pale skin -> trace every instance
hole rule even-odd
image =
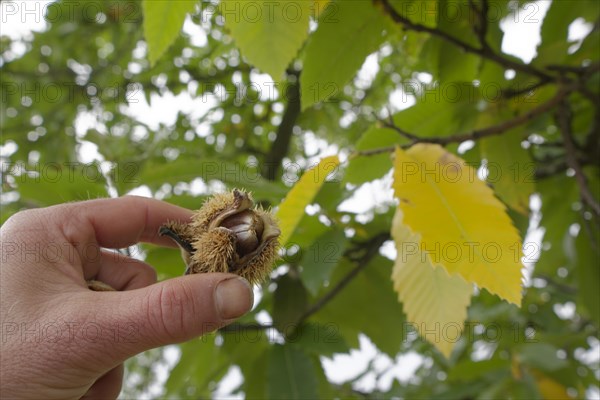
[[[148,349],[189,340],[228,324],[251,309],[253,300],[251,287],[246,281],[232,274],[200,274],[184,276],[156,283],[156,271],[144,262],[107,250],[123,248],[142,241],[172,248],[174,241],[158,235],[159,227],[167,221],[188,221],[193,212],[157,200],[128,196],[123,198],[93,200],[19,212],[12,217],[1,227],[0,310],[0,398],[91,399],[109,399],[118,397],[123,381],[123,361]],[[100,280],[118,290],[113,292],[95,292],[88,289],[86,280]],[[183,271],[183,264],[167,267]]]

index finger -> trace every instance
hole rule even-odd
[[[91,234],[95,236],[95,240],[100,246],[108,248],[122,248],[141,242],[146,242],[164,246],[174,247],[173,241],[169,239],[158,235],[159,227],[168,221],[177,221],[188,222],[193,214],[190,210],[154,199],[135,196],[125,196],[120,198],[92,200],[77,203],[65,204],[57,207],[62,208],[56,217],[68,222],[61,224],[66,237],[72,236],[84,238]]]

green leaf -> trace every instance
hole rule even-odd
[[[446,136],[468,130],[473,124],[478,113],[476,107],[477,97],[477,90],[470,85],[458,83],[454,85],[448,85],[440,87],[426,88],[423,96],[419,98],[414,106],[396,113],[393,117],[394,123],[399,127],[407,131],[422,137]]]
[[[148,47],[148,54],[151,66],[155,65],[157,61],[171,45],[177,37],[183,25],[186,15],[194,11],[197,1],[193,0],[144,0],[143,5],[144,23],[144,34]]]
[[[273,324],[278,330],[286,335],[292,334],[297,327],[298,321],[307,308],[308,304],[308,298],[306,290],[299,279],[293,277],[288,273],[277,280],[277,288],[274,293],[273,310]]]
[[[322,159],[317,166],[305,172],[300,179],[288,193],[286,197],[279,206],[276,215],[280,222],[282,233],[279,240],[282,245],[285,246],[305,213],[305,209],[313,200],[329,174],[335,171],[339,164],[339,160],[337,156],[330,156]]]
[[[270,346],[268,342],[269,336],[266,332],[261,330],[255,331],[246,331],[242,330],[237,332],[222,333],[223,341],[222,349],[228,356],[229,365],[233,364],[238,365],[241,370],[244,377],[244,382],[242,387],[248,399],[254,398],[261,399],[265,397],[266,393],[267,371],[268,347]]]
[[[538,182],[537,186],[541,195],[542,205],[541,211],[542,215],[540,224],[544,229],[544,235],[542,241],[541,253],[535,268],[535,273],[544,273],[554,277],[557,269],[571,263],[566,256],[566,245],[569,241],[569,226],[577,221],[578,214],[573,207],[579,196],[578,189],[574,178],[563,175],[557,175]]]
[[[314,200],[315,203],[320,205],[326,214],[330,212],[334,213],[338,205],[351,196],[351,191],[345,188],[345,185],[337,179],[330,181],[326,181],[316,196]]]
[[[344,182],[354,184],[361,184],[381,177],[392,168],[392,163],[390,153],[384,153],[380,154],[367,156],[356,156],[350,159],[343,180]],[[396,145],[407,141],[391,129],[373,126],[364,133],[356,144],[356,151],[368,150]]]
[[[440,42],[439,71],[439,78],[440,82],[451,85],[460,82],[472,82],[477,76],[481,59],[477,56],[473,54],[465,52],[455,46],[451,46],[437,38],[431,38]]]
[[[565,360],[557,357],[557,353],[558,349],[553,345],[546,343],[531,343],[520,346],[520,351],[518,357],[521,362],[540,369],[544,371],[552,371],[567,367],[569,363]]]
[[[244,379],[243,388],[247,399],[264,399],[267,393],[267,382],[268,360],[269,352],[265,350],[258,358],[254,359],[251,365],[247,369],[243,365],[239,365],[244,373]]]
[[[225,373],[226,369],[222,370],[222,365],[225,361],[222,356],[219,349],[214,344],[214,335],[206,335],[199,339],[195,339],[180,345],[181,351],[181,358],[171,372],[165,386],[166,392],[169,398],[178,398],[190,396],[190,390],[194,391],[196,396],[203,397],[210,396],[208,389],[208,383]]]
[[[315,240],[327,231],[328,227],[319,221],[318,215],[312,215],[304,214],[301,219],[292,235],[288,241],[285,247],[290,248],[294,245],[298,245],[301,249],[309,246],[315,242]],[[284,262],[295,262],[300,261],[303,254],[301,253],[297,253],[291,256],[284,256]]]
[[[390,277],[392,272],[392,261],[377,254],[363,270],[322,309],[311,318],[323,324],[335,324],[341,334],[350,346],[358,346],[357,337],[360,332],[366,334],[380,350],[393,357],[397,354],[403,341],[406,328],[404,316],[401,306],[394,291]],[[332,286],[346,275],[355,265],[343,259],[334,271],[332,281]],[[386,329],[381,329],[384,325]]]
[[[300,79],[301,87],[301,102],[303,111],[312,105],[330,98],[342,90],[343,86],[355,75],[367,56],[376,50],[385,38],[384,32],[390,26],[389,21],[373,3],[366,1],[338,1],[333,3],[337,9],[332,18],[320,19],[318,28],[311,36],[306,46],[304,58],[304,68]]]
[[[495,371],[508,369],[509,365],[509,360],[498,357],[487,360],[483,360],[478,362],[474,362],[470,359],[463,360],[455,365],[450,371],[447,378],[452,381],[467,381],[480,380],[481,377],[487,374]]]
[[[312,2],[299,0],[284,0],[276,2],[265,0],[258,0],[253,2],[234,0],[224,0],[220,7],[221,12],[225,19],[225,23],[242,54],[252,64],[271,75],[273,79],[279,81],[288,65],[296,55],[309,33],[309,19]]]
[[[599,242],[600,234],[600,230],[598,225],[594,219],[584,221],[580,218],[578,221],[580,228],[579,232],[575,241],[575,253],[571,260],[571,264],[575,267],[579,289],[579,302],[584,305],[590,316],[596,323],[600,325],[600,292],[599,288],[600,284],[600,246]],[[587,175],[590,191],[594,194],[597,200],[600,191],[598,187],[600,183],[597,176],[592,173]]]
[[[180,250],[176,249],[149,245],[146,245],[147,249],[145,262],[155,268],[158,274],[160,279],[165,279],[183,275],[185,268],[185,264],[181,256]]]
[[[435,78],[445,85],[453,86],[461,82],[471,82],[476,78],[481,58],[474,54],[468,53],[456,46],[447,44],[448,42],[438,37],[431,36],[423,47],[420,58],[422,63],[431,71]],[[438,29],[448,32],[454,37],[462,41],[473,45],[474,35],[472,29],[474,14],[467,3],[449,2],[445,0],[440,0],[437,5],[439,18],[438,23]]]
[[[317,389],[317,379],[314,367],[309,356],[295,346],[287,345],[274,345],[269,354],[267,398],[278,399],[314,399],[318,398]]]
[[[339,329],[335,323],[323,324],[317,324],[309,323],[303,325],[290,336],[287,337],[287,342],[296,346],[301,347],[303,351],[311,352],[319,356],[332,356],[336,353],[347,353],[350,349],[340,333]]]
[[[480,143],[482,154],[487,160],[488,175],[487,180],[494,188],[496,194],[508,205],[513,209],[525,215],[529,215],[529,199],[535,188],[534,182],[535,166],[529,154],[521,145],[523,133],[521,129],[506,132],[502,135],[482,139]]]
[[[312,295],[316,295],[325,282],[328,281],[332,271],[337,264],[345,249],[347,241],[343,230],[334,228],[326,231],[323,235],[316,239],[314,243],[306,249],[301,261],[302,270],[300,275],[303,282],[306,287]]]
[[[551,3],[543,21],[540,33],[542,40],[538,46],[538,50],[543,47],[556,42],[565,42],[568,37],[568,29],[573,20],[581,13],[579,7],[573,7],[573,3],[562,1],[556,1]],[[578,4],[586,4],[585,0]]]
[[[33,205],[41,207],[68,202],[94,199],[108,196],[106,181],[97,163],[86,164],[76,163],[64,163],[50,162],[52,163],[40,164],[39,168],[32,170],[36,173],[28,175],[24,174],[15,178],[20,194],[21,200]]]
[[[167,163],[144,163],[140,171],[129,172],[124,179],[135,183],[135,186],[146,185],[155,191],[165,183],[176,184],[180,182],[189,182],[197,178],[202,178],[206,183],[217,179],[232,187],[240,187],[252,192],[254,199],[268,199],[272,201],[278,200],[286,194],[285,187],[280,184],[268,181],[242,164],[214,158],[202,158],[180,157],[175,160]],[[194,208],[199,208],[202,203],[200,199]]]

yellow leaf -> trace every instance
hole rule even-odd
[[[318,19],[319,17],[326,9],[331,0],[314,0],[314,17]]]
[[[432,264],[442,265],[451,275],[457,273],[465,279],[516,305],[521,304],[521,267],[522,247],[518,233],[507,214],[504,206],[494,195],[491,189],[477,177],[476,171],[459,158],[437,145],[418,144],[405,151],[399,148],[395,151],[394,182],[395,196],[400,199],[400,207],[404,214],[404,222],[413,232],[421,235],[420,250],[426,253]]]
[[[547,376],[540,371],[536,369],[532,369],[531,372],[535,379],[540,393],[543,399],[551,400],[554,399],[559,399],[561,400],[574,398],[568,394],[566,387]]]
[[[329,156],[321,160],[318,165],[304,173],[300,179],[289,192],[280,205],[276,215],[280,222],[280,227],[282,232],[280,238],[280,243],[285,246],[305,212],[305,207],[311,203],[328,176],[339,164],[339,160],[337,156]]]
[[[445,269],[439,266],[433,266],[424,253],[419,250],[421,240],[419,235],[412,234],[407,226],[403,224],[403,212],[399,207],[394,216],[391,233],[397,247],[397,257],[393,268],[392,277],[393,283],[409,322],[413,324],[422,337],[432,343],[444,356],[449,357],[456,342],[460,339],[467,314],[467,308],[470,302],[473,286],[457,275],[450,276]]]

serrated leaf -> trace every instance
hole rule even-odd
[[[300,179],[289,192],[286,197],[279,206],[276,215],[280,222],[280,227],[282,232],[280,238],[280,242],[284,247],[293,233],[302,217],[305,213],[305,209],[313,200],[329,174],[332,173],[339,164],[339,160],[337,156],[330,156],[322,159],[317,166],[305,172]]]
[[[271,349],[269,356],[268,374],[268,386],[267,388],[268,398],[277,399],[314,399],[318,398],[317,389],[317,379],[314,367],[308,355],[295,346],[287,345],[274,345]]]
[[[468,282],[474,283],[510,302],[521,305],[521,266],[522,246],[518,233],[507,214],[505,207],[494,195],[491,189],[477,178],[476,171],[459,158],[437,145],[418,144],[405,151],[399,148],[395,151],[394,190],[404,214],[404,222],[413,232],[421,235],[421,248],[427,255],[432,264],[441,264],[451,275],[457,273]]]
[[[259,0],[251,2],[235,0],[224,0],[220,6],[222,14],[225,18],[225,23],[242,54],[252,64],[269,74],[277,81],[282,77],[285,70],[295,56],[309,34],[309,20],[311,9],[311,2],[299,0],[284,0],[277,2],[265,0]]]
[[[448,358],[452,350],[462,333],[464,322],[467,316],[467,310],[473,290],[473,286],[456,274],[451,275],[442,267],[432,265],[430,261],[420,249],[421,240],[419,235],[412,234],[409,228],[403,224],[403,216],[402,209],[398,208],[393,220],[391,232],[397,247],[397,256],[392,273],[392,280],[399,299],[407,316],[407,320],[413,324],[422,337],[430,342]]]
[[[515,211],[525,215],[529,215],[529,199],[535,188],[534,182],[535,166],[529,154],[521,145],[522,131],[514,130],[499,136],[485,138],[480,141],[482,156],[486,158],[488,171],[487,181],[493,186],[496,194]]]
[[[303,111],[314,104],[328,99],[340,91],[343,87],[356,73],[368,55],[376,50],[385,38],[383,32],[389,25],[389,21],[380,10],[369,1],[338,1],[332,3],[336,11],[328,18],[321,18],[318,28],[311,36],[306,46],[303,71],[300,79],[301,89],[301,103]]]
[[[178,35],[182,27],[187,14],[193,12],[197,2],[188,0],[144,0],[142,6],[144,18],[143,22],[144,28],[144,34],[148,47],[148,56],[152,67],[156,62],[172,44]]]

